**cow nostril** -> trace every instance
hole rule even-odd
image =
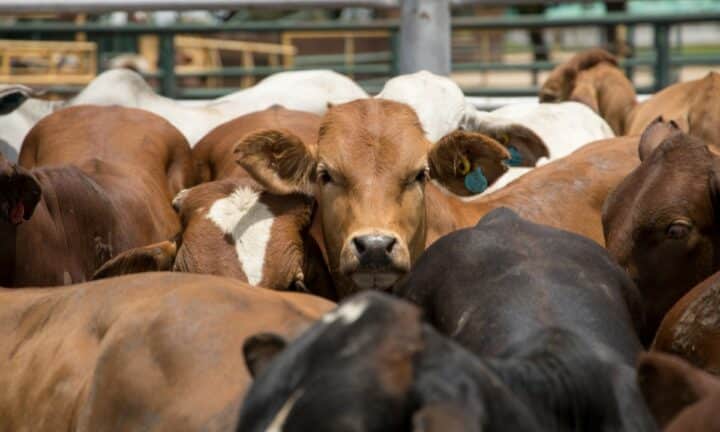
[[[362,259],[366,258],[373,261],[382,260],[388,258],[397,243],[397,239],[393,236],[381,235],[365,235],[353,238],[353,244],[356,250],[357,256]]]
[[[395,237],[389,237],[389,242],[388,240],[385,246],[385,251],[388,253],[392,252],[392,250],[394,247],[397,241]],[[387,237],[389,236],[385,236],[383,237]]]
[[[364,241],[363,242],[362,237],[357,237],[353,238],[353,243],[358,253],[358,255],[362,255],[365,253],[366,249],[366,245]]]

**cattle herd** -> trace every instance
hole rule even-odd
[[[159,96],[133,71],[104,72],[73,99],[52,102],[37,98],[33,89],[16,85],[0,86],[0,284],[0,419],[0,431],[418,431],[720,431],[720,300],[720,74],[673,85],[638,104],[634,89],[611,54],[593,48],[554,69],[539,93],[540,103],[512,104],[490,112],[478,111],[451,80],[425,72],[395,77],[373,98],[350,79],[329,71],[283,72],[219,100],[190,105]]]

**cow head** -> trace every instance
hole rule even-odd
[[[559,65],[554,68],[541,88],[539,95],[540,102],[558,102],[570,100],[570,97],[575,87],[577,77],[579,72],[589,69],[599,64],[606,63],[617,67],[617,59],[611,54],[603,49],[595,48],[578,53],[565,63]]]
[[[0,219],[14,225],[19,225],[25,220],[29,220],[32,216],[35,209],[41,197],[41,188],[39,183],[35,177],[27,170],[15,164],[8,162],[0,153]]]
[[[685,133],[673,122],[666,122],[659,118],[648,126],[640,139],[639,148],[641,164],[625,178],[607,198],[603,211],[603,226],[607,248],[611,254],[636,282],[643,296],[650,333],[656,328],[665,313],[687,291],[718,269],[720,262],[720,225],[716,219],[720,208],[720,157],[712,148]]]
[[[507,169],[503,162],[511,157],[504,147],[489,137],[476,133],[457,131],[445,136],[433,145],[426,138],[415,113],[408,105],[381,99],[365,99],[331,107],[323,118],[317,147],[309,145],[285,130],[267,130],[251,134],[243,139],[236,148],[239,163],[260,183],[270,191],[280,194],[300,192],[316,197],[330,269],[341,296],[363,289],[390,289],[424,250],[426,237],[425,190],[428,179],[433,179],[457,194],[470,195],[475,184],[472,175],[479,173],[490,184]]]
[[[411,305],[377,293],[364,293],[343,302],[337,309],[327,314],[289,347],[281,337],[273,334],[258,334],[247,339],[243,348],[247,366],[255,380],[245,399],[238,430],[243,432],[276,430],[293,431],[379,431],[407,430],[406,410],[414,378],[413,357],[423,348],[420,315],[419,310]]]

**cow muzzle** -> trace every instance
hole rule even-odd
[[[407,247],[399,240],[397,236],[390,233],[373,232],[353,235],[345,245],[341,253],[340,271],[350,278],[359,290],[371,289],[390,290],[400,277],[409,271],[409,253]]]

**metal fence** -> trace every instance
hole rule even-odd
[[[60,23],[28,23],[0,29],[0,34],[6,37],[38,39],[55,38],[85,32],[90,39],[100,42],[122,35],[158,34],[160,38],[160,71],[153,76],[160,79],[160,93],[173,98],[208,98],[222,95],[236,89],[220,88],[184,89],[177,86],[177,78],[203,76],[236,77],[249,75],[264,75],[285,70],[282,66],[258,66],[251,69],[240,67],[228,67],[208,72],[177,73],[174,67],[175,51],[174,38],[175,34],[209,34],[243,32],[256,32],[260,33],[302,30],[318,32],[329,31],[383,30],[390,31],[392,52],[388,62],[377,64],[366,64],[332,67],[339,72],[351,74],[369,73],[390,76],[398,73],[398,56],[399,22],[394,20],[366,22],[256,22],[209,25],[186,24],[161,27],[150,25],[130,24],[118,27],[95,23],[79,25]],[[622,65],[627,67],[652,66],[654,81],[652,87],[638,88],[638,92],[650,92],[667,86],[671,81],[671,71],[673,67],[696,65],[720,65],[720,53],[708,55],[675,55],[671,52],[670,27],[681,24],[708,22],[720,22],[720,13],[704,13],[700,14],[641,16],[624,14],[609,14],[605,16],[574,19],[548,19],[542,16],[521,16],[490,18],[463,17],[452,19],[452,30],[472,29],[477,30],[545,29],[574,27],[593,27],[604,28],[615,25],[651,25],[654,29],[654,49],[651,55],[626,59]],[[528,71],[550,70],[555,64],[549,62],[534,62],[519,64],[474,62],[453,64],[453,71],[521,70]],[[521,96],[537,94],[537,88],[527,87],[523,88],[475,88],[465,89],[468,95],[483,96]],[[292,69],[308,68],[307,64],[297,64]]]

